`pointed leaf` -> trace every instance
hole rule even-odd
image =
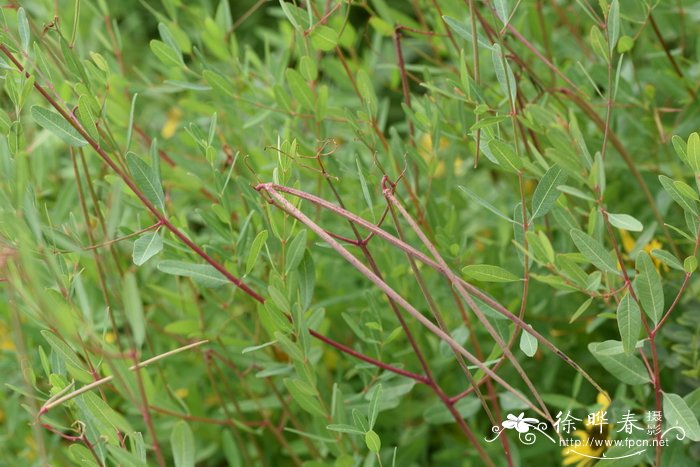
[[[636,267],[639,273],[634,282],[635,289],[640,302],[646,314],[657,324],[662,317],[664,310],[664,295],[660,276],[648,254],[643,251],[638,254],[636,262]]]
[[[156,232],[148,232],[141,235],[134,243],[132,255],[133,263],[138,266],[142,265],[151,258],[162,251],[163,247],[163,242],[161,236]]]
[[[521,280],[512,273],[498,266],[490,265],[470,265],[463,268],[462,271],[466,277],[474,280],[486,282],[515,282]]]
[[[624,383],[632,385],[646,384],[650,381],[649,376],[644,365],[641,360],[631,355],[627,355],[624,351],[621,342],[609,340],[604,342],[596,343],[589,343],[588,349],[607,371]]]
[[[180,420],[174,425],[170,438],[173,457],[175,467],[194,467],[195,463],[195,446],[194,437],[191,429],[185,421]]]
[[[77,147],[81,147],[89,144],[79,132],[74,128],[59,114],[38,106],[32,106],[31,111],[32,117],[37,124],[54,134],[68,144]]]
[[[618,228],[630,231],[638,232],[643,230],[643,225],[637,219],[632,216],[625,214],[618,214],[608,213],[608,217],[610,224]]]
[[[167,274],[189,277],[204,287],[217,287],[231,283],[223,274],[209,264],[198,264],[172,260],[164,260],[159,263],[157,267],[159,270]]]
[[[165,209],[164,199],[164,195],[162,187],[159,181],[159,177],[151,167],[134,153],[128,153],[126,157],[127,165],[133,177],[134,182],[147,198],[151,202],[162,211]]]
[[[632,298],[630,293],[627,293],[620,302],[617,309],[617,321],[622,341],[622,345],[625,352],[629,355],[633,354],[640,333],[642,324],[640,311],[636,301]]]
[[[670,393],[663,393],[663,416],[667,423],[667,428],[674,426],[680,427],[688,438],[693,441],[700,441],[700,425],[697,418],[683,398],[676,394]]]
[[[533,195],[532,204],[532,219],[540,217],[548,213],[554,205],[561,193],[557,188],[566,182],[567,176],[560,167],[554,165],[546,172],[538,184]]]
[[[617,268],[617,262],[611,253],[605,249],[601,243],[585,233],[577,229],[572,229],[570,233],[577,248],[591,263],[601,270],[615,274],[620,274]]]

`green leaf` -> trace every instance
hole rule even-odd
[[[205,70],[202,75],[209,85],[215,90],[221,93],[230,97],[235,97],[235,93],[229,80],[220,75],[215,72],[209,70]]]
[[[517,155],[512,146],[504,142],[495,139],[488,142],[488,146],[494,157],[498,160],[499,164],[503,169],[517,173],[523,167],[522,160]]]
[[[157,174],[149,165],[134,153],[127,153],[126,158],[127,166],[133,177],[133,180],[136,185],[143,193],[147,199],[162,211],[165,209],[164,198],[164,193]]]
[[[140,349],[145,339],[145,321],[141,297],[134,274],[129,272],[124,273],[122,295],[127,320],[132,331],[133,338],[137,348]]]
[[[608,219],[611,225],[621,229],[638,232],[643,230],[643,225],[637,219],[632,216],[625,214],[618,214],[608,213]]]
[[[659,179],[664,189],[671,197],[678,204],[686,211],[697,217],[698,213],[696,206],[696,202],[692,199],[690,199],[679,190],[674,183],[674,180],[664,175],[659,175]]]
[[[197,264],[174,260],[165,260],[158,263],[157,267],[160,271],[165,273],[179,276],[190,277],[199,284],[205,287],[218,287],[231,283],[228,279],[210,264]]]
[[[643,251],[638,254],[636,261],[636,267],[638,274],[634,282],[635,291],[642,307],[647,315],[657,324],[662,317],[664,310],[664,295],[660,276],[648,254]]]
[[[538,184],[533,195],[532,204],[532,219],[543,216],[549,212],[561,193],[557,188],[566,182],[567,176],[560,167],[554,165],[546,172]]]
[[[660,260],[665,264],[672,268],[677,270],[684,271],[684,267],[676,257],[672,254],[664,250],[660,249],[655,249],[651,251],[651,255]]]
[[[617,53],[622,54],[629,52],[633,48],[635,43],[633,38],[626,35],[622,35],[618,41],[617,46]]]
[[[620,302],[617,309],[617,321],[622,341],[622,345],[625,352],[629,355],[633,354],[640,333],[642,324],[640,311],[636,301],[632,298],[630,293],[627,293]]]
[[[303,258],[306,246],[306,239],[307,235],[306,230],[301,230],[296,236],[289,245],[286,257],[285,266],[285,270],[288,274],[291,271],[295,270]]]
[[[18,30],[22,49],[25,53],[29,53],[30,33],[30,29],[28,20],[24,8],[20,7],[17,12]]]
[[[667,424],[667,428],[674,426],[680,427],[688,438],[693,441],[700,441],[700,425],[697,418],[693,413],[683,398],[676,394],[663,392],[663,415]]]
[[[301,408],[313,415],[321,417],[325,417],[326,415],[325,411],[316,397],[311,394],[318,394],[314,389],[309,387],[308,383],[305,383],[300,380],[293,378],[284,378],[284,383],[293,399],[298,403]],[[309,393],[311,389],[313,392]]]
[[[507,221],[513,223],[517,223],[515,221],[500,211],[494,206],[483,199],[465,187],[459,185],[459,187],[467,196],[478,204],[495,214],[499,217]]]
[[[498,266],[490,265],[470,265],[463,268],[462,271],[467,278],[484,282],[515,282],[521,280],[512,273]]]
[[[688,165],[694,172],[696,174],[700,173],[700,136],[696,131],[689,136],[687,143],[687,148],[686,152]]]
[[[168,66],[173,66],[180,67],[184,65],[181,53],[180,53],[162,41],[153,39],[150,43],[151,50],[162,63]]]
[[[375,431],[370,429],[365,435],[365,442],[367,447],[371,452],[376,453],[380,452],[381,446],[381,441],[379,435]]]
[[[329,430],[343,433],[363,435],[366,433],[352,425],[344,424],[332,424],[325,427]]]
[[[313,92],[297,70],[288,68],[285,73],[288,85],[292,94],[302,107],[312,112],[315,108]]]
[[[246,262],[246,274],[249,274],[253,269],[258,259],[263,246],[265,245],[268,237],[268,230],[263,230],[257,234],[251,246]]]
[[[532,357],[536,354],[538,346],[538,342],[536,338],[529,333],[523,328],[521,335],[519,344],[521,349],[528,357]]]
[[[163,247],[163,241],[160,235],[156,232],[148,232],[143,234],[134,242],[132,256],[133,263],[138,266],[142,265],[151,258],[162,251]]]
[[[497,15],[502,22],[504,26],[507,25],[510,14],[510,9],[508,0],[495,0],[493,2]]]
[[[107,449],[112,456],[116,462],[116,464],[125,467],[147,467],[147,464],[143,461],[130,452],[112,445],[107,444]]]
[[[379,384],[374,387],[371,397],[368,409],[368,414],[369,426],[371,430],[373,428],[377,419],[379,411],[379,405],[381,401],[382,393],[382,386],[383,385]]]
[[[82,95],[79,99],[76,114],[81,124],[92,139],[99,143],[99,133],[96,124],[96,119],[92,111],[91,106],[86,95]]]
[[[71,375],[77,380],[84,383],[89,383],[93,381],[92,377],[88,371],[84,369],[84,365],[75,352],[62,340],[48,330],[42,330],[41,333],[44,338],[58,357],[67,367]]]
[[[617,263],[613,255],[603,247],[601,243],[585,233],[577,229],[572,229],[570,233],[577,248],[591,263],[601,270],[615,274],[620,274],[617,268]]]
[[[317,49],[323,51],[328,51],[333,49],[336,47],[338,40],[338,33],[333,29],[324,25],[319,25],[315,27],[310,36],[312,46]]]
[[[78,131],[74,128],[59,114],[38,106],[32,106],[31,111],[32,117],[36,123],[50,132],[71,146],[80,147],[87,145],[88,143]]]
[[[194,467],[195,463],[195,446],[194,437],[191,429],[185,421],[179,420],[173,427],[170,438],[172,453],[175,467]]]
[[[650,382],[649,376],[644,365],[641,360],[632,355],[627,355],[624,351],[621,342],[610,340],[605,342],[595,343],[589,343],[588,349],[607,371],[624,383],[632,385],[646,384]]]
[[[593,297],[589,297],[584,303],[582,303],[572,316],[569,321],[570,325],[572,323],[579,317],[588,309],[591,304],[593,300]]]
[[[674,149],[677,154],[682,161],[687,164],[688,163],[687,152],[687,145],[685,141],[678,135],[674,135],[671,139]]]
[[[694,256],[690,256],[686,258],[685,259],[683,265],[683,270],[688,273],[692,273],[697,269],[698,265],[698,261],[696,257]]]
[[[108,426],[114,427],[115,431],[114,435],[116,440],[116,430],[119,430],[125,433],[133,432],[134,430],[125,418],[113,409],[101,398],[95,394],[90,392],[87,392],[81,396],[87,410],[96,418]]]
[[[613,0],[610,6],[608,14],[607,23],[608,39],[610,54],[612,54],[618,41],[620,30],[620,23],[619,0]]]
[[[502,93],[510,98],[510,103],[514,103],[517,95],[517,89],[514,75],[505,57],[499,44],[494,43],[492,47],[492,60],[497,80],[501,88]]]

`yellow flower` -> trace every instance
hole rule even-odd
[[[433,149],[433,144],[432,135],[425,133],[420,137],[418,145],[418,151],[422,158],[429,164],[431,164],[433,160],[437,158],[437,155]],[[434,177],[439,178],[445,173],[445,165],[444,161],[440,160],[435,167],[433,173]],[[444,149],[449,146],[449,141],[445,138],[441,138],[439,144],[439,149]],[[454,164],[458,164],[456,160]]]
[[[663,244],[656,238],[652,238],[647,244],[643,246],[642,250],[649,254],[657,271],[661,272],[661,269],[668,271],[669,269],[667,265],[651,254],[655,250],[663,248]],[[628,231],[621,229],[619,229],[623,249],[625,253],[629,254],[635,249],[636,241]],[[623,257],[627,260],[628,256],[623,254]]]
[[[188,389],[186,388],[180,388],[176,390],[175,389],[175,394],[178,398],[183,399],[187,397],[189,393]]]
[[[577,446],[567,446],[562,451],[563,458],[562,465],[566,466],[573,465],[577,467],[583,467],[593,464],[609,447],[602,441],[610,439],[610,433],[613,425],[609,423],[604,423],[607,417],[606,412],[610,403],[607,394],[599,393],[596,402],[601,408],[587,417],[584,423],[584,429],[576,430],[571,434],[580,439],[581,444]]]
[[[0,322],[0,350],[13,351],[15,350],[15,346],[8,328],[4,323]]]
[[[161,136],[165,139],[169,139],[174,135],[176,131],[182,116],[182,111],[178,107],[174,107],[169,110],[167,115],[167,119],[161,131]]]

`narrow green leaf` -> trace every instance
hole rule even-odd
[[[293,378],[284,378],[284,383],[293,399],[298,403],[301,408],[315,416],[325,417],[326,414],[316,397],[309,394],[308,384],[304,383],[300,380]]]
[[[480,197],[468,189],[462,186],[458,186],[467,196],[478,204],[495,214],[499,217],[509,222],[514,223],[518,223],[515,221],[500,211],[495,207],[491,204]]]
[[[112,445],[108,444],[107,449],[116,462],[116,464],[125,467],[147,467],[147,464],[143,461],[130,452]]]
[[[660,260],[665,264],[672,268],[677,270],[684,271],[684,267],[676,257],[671,253],[661,249],[655,249],[651,251],[651,255]]]
[[[32,106],[31,111],[32,117],[36,123],[50,132],[68,144],[77,147],[81,147],[89,144],[78,131],[74,128],[59,114],[38,106]]]
[[[643,227],[642,223],[632,216],[625,214],[618,214],[608,213],[608,217],[610,224],[618,228],[630,231],[643,231]]]
[[[145,338],[145,329],[146,325],[142,303],[136,279],[132,272],[125,272],[123,280],[123,284],[122,295],[125,312],[130,328],[131,328],[134,341],[139,350],[142,346]]]
[[[218,287],[231,282],[216,269],[212,266],[208,264],[198,264],[172,260],[165,260],[158,263],[157,268],[162,272],[169,274],[191,278],[204,287]]]
[[[179,67],[184,65],[181,54],[162,41],[153,39],[150,43],[151,50],[162,63],[168,66],[174,66]]]
[[[164,193],[157,174],[149,165],[134,153],[127,153],[126,158],[127,166],[133,177],[134,182],[138,188],[142,191],[146,198],[162,211],[165,209],[164,198]]]
[[[687,148],[686,152],[688,164],[695,174],[700,173],[700,134],[694,131],[689,137],[687,143]]]
[[[585,233],[577,229],[572,229],[570,233],[577,248],[591,263],[601,270],[615,274],[620,274],[617,268],[617,263],[613,255],[603,247],[601,243]]]
[[[508,0],[495,0],[494,5],[497,15],[502,22],[504,26],[507,25],[510,14],[510,8]]]
[[[589,343],[588,349],[607,371],[624,383],[632,385],[637,385],[649,383],[650,379],[647,371],[641,360],[632,355],[628,355],[625,353],[621,342],[609,340],[604,342],[596,343]]]
[[[369,209],[374,219],[374,212],[372,199],[361,167],[359,158],[356,158],[356,164],[360,181],[362,192]]]
[[[195,443],[192,431],[188,424],[185,421],[181,420],[175,423],[170,436],[171,447],[175,467],[194,467],[195,463]]]
[[[76,115],[80,122],[92,139],[99,143],[99,133],[97,129],[95,116],[94,116],[86,95],[81,95],[78,101],[78,107],[76,111]]]
[[[543,216],[549,212],[561,193],[557,188],[566,182],[567,176],[559,166],[553,165],[544,175],[538,184],[533,195],[532,204],[532,219]]]
[[[323,51],[329,51],[336,47],[338,40],[338,33],[333,29],[324,25],[319,25],[315,27],[310,36],[312,46],[317,49]]]
[[[679,157],[684,163],[688,163],[687,152],[687,145],[685,141],[678,135],[674,135],[671,140],[675,151]]]
[[[586,311],[590,306],[593,300],[593,297],[590,297],[590,298],[580,305],[578,309],[576,310],[572,316],[569,321],[569,323],[572,323]]]
[[[529,333],[528,333],[526,329],[523,329],[521,335],[519,344],[521,349],[528,357],[532,357],[536,354],[538,346],[538,342],[536,338]]]
[[[495,139],[488,142],[488,146],[494,157],[498,160],[499,164],[503,169],[517,173],[523,167],[522,160],[520,160],[512,146],[504,142]]]
[[[132,255],[133,263],[138,266],[142,265],[151,258],[162,251],[163,247],[163,242],[161,236],[156,232],[148,232],[141,235],[134,243]]]
[[[297,267],[303,258],[306,246],[307,236],[306,230],[301,230],[291,242],[290,242],[286,257],[285,266],[285,271],[288,273]]]
[[[28,20],[24,8],[20,7],[17,12],[18,30],[22,49],[25,53],[29,53],[30,33],[30,29]]]
[[[246,274],[249,274],[251,272],[259,258],[259,256],[263,246],[265,245],[268,237],[268,230],[263,230],[257,234],[251,246],[246,262]]]
[[[51,348],[55,353],[67,366],[72,376],[81,382],[86,383],[92,382],[92,378],[89,372],[84,369],[84,365],[77,355],[66,343],[51,332],[47,330],[42,330],[41,333],[44,338],[49,344]]]
[[[620,23],[619,0],[613,0],[610,6],[608,14],[607,23],[608,38],[610,54],[612,55],[619,38],[620,30]]]
[[[302,107],[312,112],[315,108],[313,92],[297,70],[288,68],[285,73],[288,85],[292,94]]]
[[[367,447],[371,452],[376,453],[380,452],[381,446],[381,441],[379,435],[375,431],[370,429],[365,435],[365,442]]]
[[[494,43],[492,47],[492,60],[497,80],[504,95],[510,97],[510,103],[516,102],[517,90],[515,77],[505,57],[499,44]]]
[[[640,311],[636,301],[632,298],[630,293],[627,293],[620,302],[617,309],[617,321],[622,341],[623,348],[626,354],[631,355],[634,351],[641,329],[642,324]]]
[[[368,409],[368,414],[369,426],[371,430],[373,428],[377,419],[379,411],[379,405],[381,401],[382,395],[382,385],[378,383],[375,387],[372,393]]]
[[[325,427],[329,430],[338,432],[351,434],[364,435],[365,432],[351,425],[345,424],[332,424]]]
[[[462,271],[467,278],[479,281],[488,282],[515,282],[521,280],[516,275],[498,266],[490,265],[470,265],[463,268]]]
[[[648,254],[643,251],[638,254],[636,261],[636,267],[638,274],[634,282],[635,291],[642,307],[647,315],[657,324],[662,317],[664,310],[664,295],[660,276]]]
[[[133,432],[134,430],[126,419],[120,414],[113,409],[101,398],[95,394],[90,392],[87,392],[81,396],[86,408],[90,411],[93,416],[105,424],[115,428],[115,435],[117,430],[127,433]]]
[[[674,180],[664,175],[659,175],[659,179],[664,189],[671,197],[678,204],[686,211],[697,217],[698,213],[695,200],[690,199],[679,190],[674,183]]]
[[[668,428],[675,426],[680,427],[683,431],[687,438],[693,441],[700,441],[700,425],[696,416],[691,410],[683,398],[676,394],[663,392],[663,414]]]
[[[235,93],[232,87],[231,82],[224,77],[215,72],[208,70],[204,70],[202,75],[207,82],[213,89],[218,91],[221,93],[230,97],[235,97]]]
[[[128,123],[126,139],[125,148],[125,152],[128,153],[130,149],[133,131],[134,119],[136,103],[138,97],[138,93],[134,93],[132,97]]]

